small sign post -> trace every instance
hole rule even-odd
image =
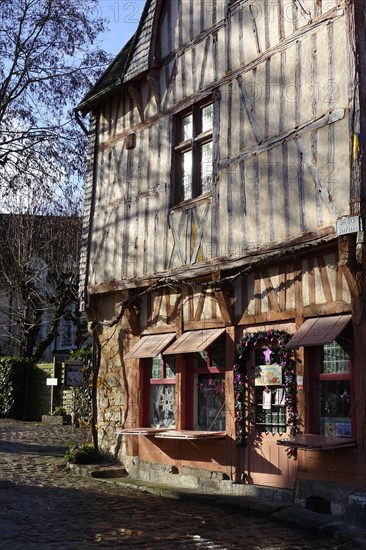
[[[51,400],[50,413],[52,416],[53,406],[53,386],[57,386],[58,384],[58,379],[56,378],[47,378],[46,381],[46,385],[51,386]]]

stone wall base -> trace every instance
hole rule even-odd
[[[136,457],[124,457],[124,465],[130,477],[146,482],[172,486],[177,488],[197,490],[202,493],[213,494],[221,494],[227,496],[245,496],[261,498],[268,501],[286,503],[293,502],[307,508],[320,512],[327,513],[337,519],[345,520],[350,525],[357,527],[364,527],[366,512],[366,492],[362,492],[354,486],[340,483],[333,483],[316,480],[297,480],[293,490],[265,486],[235,483],[228,479],[226,475],[221,472],[190,468],[185,466],[178,468],[174,466],[141,461]],[[321,505],[318,509],[312,508],[310,503],[314,504],[314,501]]]
[[[133,478],[152,483],[169,485],[178,488],[198,490],[202,493],[215,494],[221,494],[227,496],[247,496],[256,497],[275,502],[291,502],[293,498],[292,490],[237,483],[230,481],[225,474],[221,472],[190,468],[185,466],[178,469],[174,466],[140,461],[137,457],[124,457],[124,465],[129,475]]]
[[[65,422],[64,421],[62,416],[42,415],[41,420],[42,418],[42,423],[44,423],[50,425],[61,425]]]
[[[317,499],[324,502],[328,501],[330,514],[347,521],[350,525],[364,527],[366,519],[366,492],[360,492],[359,488],[352,485],[318,480],[297,480],[295,486],[294,497],[295,503],[310,508],[309,503]]]

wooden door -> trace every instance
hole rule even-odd
[[[270,386],[254,386],[255,369],[249,369],[249,394],[251,419],[247,446],[245,450],[243,467],[245,474],[245,482],[252,484],[285,488],[292,488],[296,474],[296,460],[287,456],[286,447],[277,445],[277,441],[286,435],[286,408],[284,400],[284,390],[281,384]],[[271,407],[263,409],[263,407]]]

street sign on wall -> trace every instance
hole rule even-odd
[[[360,216],[354,216],[350,217],[344,218],[336,220],[336,235],[342,235],[362,231],[362,222]]]

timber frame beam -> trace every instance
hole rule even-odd
[[[211,278],[213,272],[219,272],[235,270],[249,272],[256,266],[267,265],[275,260],[288,257],[305,252],[312,248],[330,244],[336,240],[335,231],[334,227],[331,226],[315,233],[307,233],[293,239],[280,244],[275,248],[264,247],[260,250],[257,249],[238,259],[229,258],[223,259],[216,259],[201,264],[186,266],[170,271],[169,277],[165,272],[138,278],[125,279],[118,281],[105,282],[88,286],[88,293],[92,295],[131,289],[135,289],[154,286],[154,291],[164,286],[182,284],[187,280],[192,281],[192,279],[197,281],[203,277],[207,277]]]
[[[144,110],[143,108],[141,94],[139,89],[131,84],[131,85],[128,86],[128,92],[134,103],[139,113],[140,117],[141,123],[143,123],[145,119],[144,114]]]
[[[357,247],[355,238],[351,235],[348,235],[339,237],[338,247],[339,255],[339,264],[342,270],[348,284],[352,299],[357,299],[361,297],[362,291],[362,263],[357,261],[356,247]]]

